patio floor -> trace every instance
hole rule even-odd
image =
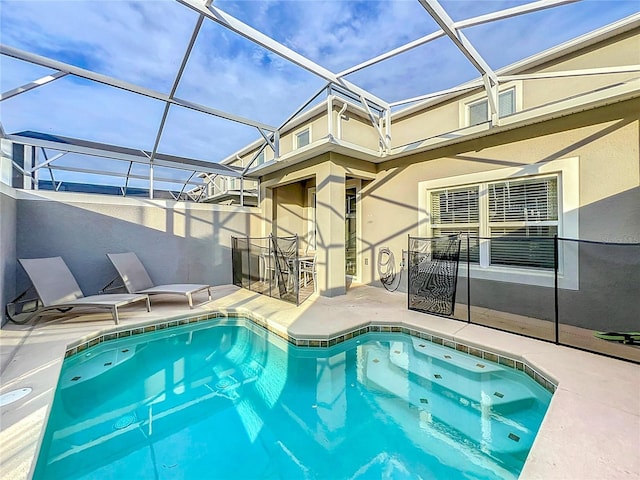
[[[410,311],[406,307],[406,295],[368,286],[352,286],[346,295],[330,298],[314,295],[298,307],[225,284],[213,289],[213,301],[190,311],[185,300],[174,297],[153,297],[151,313],[132,306],[121,310],[121,328],[178,316],[214,311],[250,312],[267,320],[270,326],[297,338],[329,338],[373,322],[395,323],[410,328],[427,331],[445,338],[524,360],[558,382],[558,387],[521,475],[522,479],[597,479],[640,478],[640,369],[637,365],[475,325]],[[4,479],[29,479],[67,345],[116,328],[109,314],[92,313],[78,316],[41,321],[35,325],[5,325],[0,332],[0,368],[2,383],[0,394],[27,387],[34,390],[21,400],[1,407],[0,434],[0,477]]]

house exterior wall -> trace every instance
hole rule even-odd
[[[206,204],[189,204],[171,201],[116,198],[94,195],[17,191],[16,258],[33,258],[49,256],[62,256],[86,295],[94,294],[115,277],[116,273],[106,257],[106,253],[132,251],[137,253],[155,283],[204,283],[215,285],[231,283],[231,236],[245,236],[261,222],[257,208],[228,207]],[[17,290],[21,291],[29,285],[26,276],[17,266]]]
[[[451,187],[456,185],[456,176],[543,163],[569,158],[576,158],[579,166],[578,239],[611,242],[640,242],[640,101],[632,100],[610,106],[475,140],[381,164],[377,179],[361,189],[362,236],[365,247],[362,257],[363,282],[378,284],[377,257],[381,247],[390,247],[399,263],[403,250],[407,250],[407,235],[419,236],[420,209],[425,207],[420,200],[419,183],[425,181],[451,178]],[[509,284],[507,299],[504,288],[496,288],[496,281],[475,281],[471,290],[475,292],[473,303],[538,318],[549,318],[553,297],[552,289],[540,286]],[[568,314],[576,322],[589,311],[599,307],[591,294],[581,289],[563,292],[578,308]],[[578,284],[586,285],[590,277],[615,274],[601,271],[584,257],[580,260]],[[627,311],[618,317],[619,326],[629,328],[630,317],[640,318],[640,311],[631,313],[626,305]],[[614,297],[618,291],[621,298],[609,298],[608,305],[622,305],[628,289],[611,288]],[[616,275],[623,275],[613,282],[624,283],[624,266],[620,266]],[[371,259],[368,266],[363,264],[365,258]]]
[[[304,209],[305,199],[304,201],[305,192],[302,184],[298,183],[290,184],[279,187],[274,190],[274,198],[276,206],[275,225],[276,225],[275,236],[288,236],[297,235],[302,236],[305,229]]]
[[[393,147],[406,145],[412,142],[428,138],[444,133],[453,131],[459,129],[459,106],[460,100],[456,99],[442,103],[427,110],[422,110],[396,120],[392,120],[392,143]]]
[[[372,125],[371,120],[355,113],[351,109],[347,109],[342,116],[338,115],[340,110],[334,106],[333,116],[333,120],[336,130],[336,137],[338,129],[341,131],[340,139],[372,150],[377,151],[379,147],[379,136],[376,130]],[[337,126],[340,122],[340,127]]]
[[[640,184],[638,100],[624,103],[530,127],[527,132],[519,130],[483,138],[455,146],[382,164],[377,179],[363,189],[363,208],[366,217],[384,218],[385,228],[390,220],[397,223],[397,227],[388,226],[389,230],[417,231],[416,207],[418,203],[418,182],[467,174],[576,156],[580,158],[580,210],[594,210],[599,202],[606,202],[638,188]],[[632,202],[622,202],[620,211],[627,214],[606,216],[586,213],[580,216],[580,237],[603,241],[622,241],[637,234],[639,223],[628,223],[629,218],[638,219]],[[378,237],[377,244],[386,237],[376,231],[375,222],[367,220],[364,235],[370,239]]]
[[[285,155],[295,150],[294,145],[295,139],[295,135],[307,128],[310,128],[310,143],[316,142],[318,140],[327,137],[328,133],[328,122],[325,109],[323,113],[312,118],[302,124],[281,133],[279,146],[280,148],[280,156]],[[273,159],[273,155],[271,149],[268,149],[266,159],[268,160]]]

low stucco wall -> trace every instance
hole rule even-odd
[[[2,326],[6,322],[4,306],[15,297],[16,293],[15,279],[16,265],[16,222],[17,202],[13,195],[14,191],[0,182],[0,305],[2,313]]]
[[[59,256],[63,258],[76,278],[85,295],[95,294],[116,276],[116,272],[104,254],[133,251],[140,257],[154,283],[204,283],[214,285],[231,283],[231,237],[249,235],[252,227],[258,224],[259,210],[248,207],[235,207],[156,200],[134,199],[96,195],[53,192],[15,191],[15,199],[4,202],[2,215],[4,283],[1,291],[6,298],[13,291],[21,291],[28,287],[29,280],[14,259]],[[5,203],[13,215],[4,216]]]

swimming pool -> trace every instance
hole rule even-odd
[[[298,348],[243,319],[192,324],[103,343],[71,357],[64,362],[34,476],[35,480],[67,478],[191,478],[333,478],[516,478],[520,472],[552,395],[522,372],[401,333],[368,333],[330,348]]]

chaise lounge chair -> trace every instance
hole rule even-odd
[[[146,301],[147,311],[150,311],[149,296],[142,294],[108,294],[84,296],[75,278],[62,258],[58,257],[27,259],[18,259],[27,274],[38,296],[35,310],[24,315],[19,319],[10,315],[9,318],[16,323],[25,323],[47,311],[55,309],[64,312],[76,307],[102,309],[107,309],[111,311],[115,323],[119,324],[118,308],[139,301]]]
[[[190,308],[193,308],[192,294],[206,290],[208,293],[208,300],[211,301],[211,286],[202,284],[178,284],[154,285],[145,268],[135,253],[130,252],[126,253],[107,254],[107,256],[114,266],[128,293],[152,294],[170,294],[185,295],[188,300]]]

